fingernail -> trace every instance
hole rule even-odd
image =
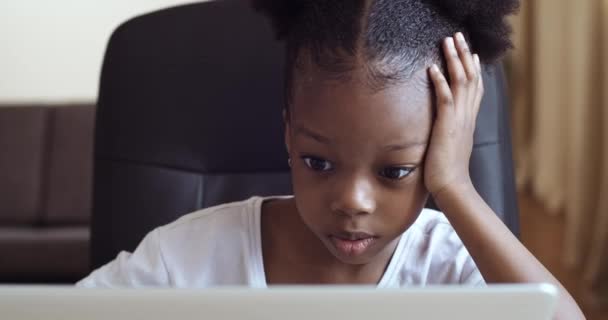
[[[466,42],[464,36],[461,32],[457,32],[456,35],[457,40],[462,42]]]
[[[434,63],[431,67],[431,70],[434,72],[439,72],[439,69],[437,65],[435,64]]]
[[[447,40],[448,49],[454,52],[456,51],[455,47],[455,43],[453,38],[452,37],[448,37]]]

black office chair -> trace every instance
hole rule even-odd
[[[268,21],[251,9],[247,0],[220,0],[166,9],[132,19],[119,27],[110,38],[103,66],[96,121],[94,190],[92,226],[92,267],[96,268],[114,258],[120,250],[133,250],[147,232],[192,211],[225,202],[245,199],[252,195],[291,194],[291,186],[283,139],[282,109],[284,104],[283,80],[284,46],[275,41]],[[485,75],[486,93],[478,120],[474,149],[470,167],[474,183],[482,196],[514,233],[518,234],[518,214],[513,178],[510,137],[503,75],[500,67]]]

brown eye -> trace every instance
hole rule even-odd
[[[390,167],[382,169],[379,173],[380,175],[388,179],[397,180],[399,180],[405,177],[415,170],[415,168],[411,167]]]
[[[329,171],[333,169],[333,168],[332,164],[328,161],[320,158],[309,156],[303,156],[302,159],[306,165],[308,167],[313,170],[318,171]]]

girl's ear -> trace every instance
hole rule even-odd
[[[284,109],[283,112],[283,119],[285,127],[284,138],[288,156],[290,155],[291,142],[290,141],[290,126],[289,115],[286,109]]]

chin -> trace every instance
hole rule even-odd
[[[372,260],[371,258],[367,257],[354,257],[350,256],[338,255],[336,253],[332,252],[332,253],[336,259],[345,264],[352,265],[364,265],[369,264]]]

